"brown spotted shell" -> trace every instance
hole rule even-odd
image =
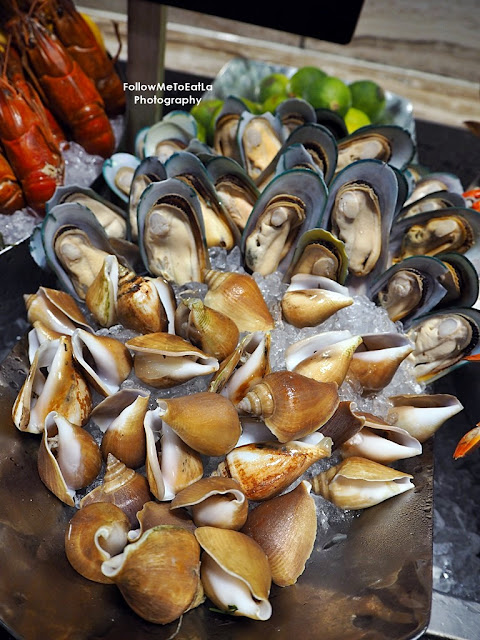
[[[263,380],[252,388],[237,406],[239,410],[262,418],[267,426],[281,443],[299,439],[321,428],[324,423],[333,415],[339,403],[338,388],[336,383],[326,383],[317,381],[297,373],[288,371],[276,371],[265,376]]]

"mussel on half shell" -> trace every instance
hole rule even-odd
[[[390,258],[393,263],[410,256],[417,255],[435,255],[445,252],[456,252],[466,255],[470,258],[476,256],[478,252],[478,239],[480,232],[480,212],[465,208],[450,207],[446,209],[420,213],[414,216],[403,219],[393,225],[390,240]]]
[[[418,381],[429,383],[434,381],[465,363],[464,357],[480,352],[480,313],[477,309],[469,308],[453,308],[431,313],[416,319],[412,324],[407,336],[414,342],[414,349],[408,359],[414,364],[414,373]]]
[[[148,271],[154,275],[163,277],[166,281],[182,284],[192,281],[203,282],[203,270],[208,268],[208,255],[200,203],[194,190],[183,182],[175,178],[171,178],[164,181],[150,184],[142,194],[138,207],[138,226],[140,253]]]
[[[349,273],[360,280],[359,284],[363,284],[366,275],[372,278],[384,270],[388,259],[388,239],[397,201],[398,183],[395,171],[388,164],[375,160],[361,160],[350,165],[337,174],[330,186],[328,199],[320,226],[329,230],[345,243],[346,252],[349,258]],[[349,285],[354,283],[351,276]]]
[[[241,248],[247,268],[251,271],[266,275],[278,270],[285,272],[290,264],[297,240],[301,234],[317,225],[326,201],[326,186],[321,177],[312,171],[303,169],[294,169],[279,175],[269,183],[255,205],[243,233]]]

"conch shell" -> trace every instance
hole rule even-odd
[[[148,411],[145,417],[144,426],[147,448],[146,473],[151,492],[159,500],[172,500],[178,492],[203,477],[203,465],[200,454],[187,445],[166,423],[162,422],[160,410],[158,407],[156,410]],[[161,451],[157,451],[157,444],[161,444]]]
[[[74,425],[56,412],[51,411],[46,418],[42,441],[38,453],[38,470],[40,478],[47,488],[58,497],[61,501],[70,506],[74,506],[75,490],[86,487],[96,478],[100,471],[102,462],[100,450],[93,437],[81,427]]]
[[[435,433],[447,420],[463,410],[463,406],[455,396],[448,394],[409,394],[389,397],[394,406],[388,411],[387,420],[394,425],[403,429],[423,443]]]
[[[380,333],[376,334],[362,334],[362,342],[353,355],[349,368],[349,374],[359,382],[365,391],[375,391],[380,390],[387,386],[391,381],[401,363],[415,349],[413,344],[405,335],[394,333]]]
[[[76,369],[74,365],[71,338],[67,336],[62,336],[56,340],[46,341],[38,348],[26,379],[15,401],[12,411],[13,421],[19,430],[34,433],[39,433],[43,431],[46,417],[52,411],[56,411],[72,423],[80,426],[86,423],[91,410],[92,400],[88,386],[82,375]],[[44,368],[48,370],[47,378],[43,372]]]
[[[313,492],[322,496],[342,509],[363,509],[377,504],[387,499],[400,494],[414,487],[411,475],[367,459],[354,456],[346,459],[338,465],[334,466],[311,479]]]
[[[83,313],[72,296],[64,291],[43,287],[39,287],[36,293],[25,295],[24,299],[27,311],[27,319],[32,325],[38,321],[51,330],[63,335],[71,335],[76,328],[80,327],[90,331],[92,330]]]
[[[317,519],[315,502],[310,494],[311,484],[303,480],[296,488],[289,492],[262,503],[250,512],[242,532],[253,538],[264,550],[269,560],[273,582],[279,586],[288,586],[294,584],[305,569],[305,565],[313,550],[317,529]]]
[[[141,617],[153,623],[166,624],[175,620],[183,614],[201,604],[204,599],[202,585],[200,581],[200,547],[192,533],[181,527],[163,525],[149,529],[135,542],[128,545],[122,553],[102,563],[102,573],[116,584],[128,605]]]
[[[145,436],[143,423],[148,407],[150,394],[140,389],[122,389],[116,393],[106,398],[93,409],[91,416],[92,421],[98,426],[103,433],[101,450],[105,460],[110,452],[128,467],[135,468],[142,466],[145,462],[146,452]]]
[[[268,331],[274,328],[274,321],[260,290],[254,278],[246,274],[209,270],[205,271],[205,281],[209,289],[203,301],[206,305],[225,314],[235,322],[240,332]]]
[[[217,477],[213,476],[201,479],[179,492],[172,501],[171,509],[175,511],[179,508],[184,507],[191,510],[194,523],[198,526],[211,526],[239,530],[244,525],[248,515],[248,502],[237,481],[231,478]]]
[[[256,501],[267,500],[279,494],[302,475],[313,463],[323,458],[330,456],[332,443],[331,438],[321,438],[318,444],[310,444],[298,441],[289,442],[284,444],[273,442],[267,442],[243,445],[234,449],[226,457],[224,462],[219,465],[217,474],[237,480],[247,498]]]
[[[353,354],[363,339],[358,335],[352,336],[349,331],[327,331],[298,341],[290,345],[285,352],[285,360],[287,369],[311,378],[320,382],[334,382],[339,386],[343,383],[348,371]]]
[[[196,451],[209,456],[221,456],[232,450],[239,438],[241,433],[240,420],[233,404],[228,398],[208,392],[201,392],[186,396],[157,399],[159,415],[175,432],[182,440]]]
[[[170,503],[166,502],[161,502],[149,501],[144,504],[142,508],[137,514],[137,519],[141,528],[130,530],[128,534],[128,540],[133,541],[138,540],[145,531],[156,526],[163,525],[172,525],[182,527],[192,532],[197,528],[185,509],[180,509],[170,510]]]
[[[354,304],[347,288],[326,277],[307,274],[297,274],[292,277],[291,282],[281,301],[283,314],[287,322],[298,328],[312,327],[322,323],[341,309]]]
[[[127,516],[133,526],[137,526],[137,522],[136,515],[141,509],[145,503],[151,500],[151,496],[146,478],[142,475],[127,467],[111,454],[108,454],[106,465],[106,470],[102,484],[95,488],[83,497],[79,504],[81,508],[89,504],[96,502],[110,502],[121,508]]]
[[[110,327],[118,322],[116,310],[116,303],[118,291],[119,263],[117,257],[112,254],[106,255],[101,269],[96,276],[86,292],[85,301],[86,305],[98,324],[103,327]]]
[[[65,533],[65,550],[68,561],[76,571],[89,580],[102,583],[112,583],[111,579],[103,575],[101,571],[101,564],[106,560],[122,552],[128,541],[127,535],[130,528],[130,521],[120,508],[110,503],[93,503],[77,511],[71,519]]]
[[[117,321],[127,328],[142,334],[161,332],[174,333],[175,297],[171,285],[161,277],[143,277],[122,268],[118,280],[118,290],[116,302]]]
[[[363,428],[341,445],[340,450],[343,457],[354,456],[364,457],[377,462],[386,464],[422,454],[422,446],[418,440],[412,436],[405,430],[387,423],[380,418],[368,413],[364,413],[366,420]]]
[[[197,346],[205,353],[221,361],[231,354],[236,348],[239,338],[239,331],[234,321],[223,313],[209,307],[199,298],[184,298],[182,304],[177,307],[176,319],[177,333]]]
[[[258,332],[246,334],[232,354],[221,363],[218,371],[214,374],[209,387],[209,391],[220,393],[228,398],[236,405],[254,385],[261,381],[264,376],[270,373],[269,355],[271,342],[270,333]]]
[[[132,368],[132,358],[129,351],[122,342],[112,337],[95,335],[82,329],[76,329],[71,337],[73,353],[75,360],[87,379],[98,392],[105,396],[111,395],[119,390],[121,384],[128,376]]]
[[[268,559],[261,547],[251,538],[237,531],[206,526],[197,528],[194,534],[204,551],[201,567],[201,578],[207,597],[219,608],[236,616],[243,616],[258,620],[266,620],[271,616],[272,608],[268,599],[271,583],[271,574]]]
[[[129,340],[124,344],[134,352],[134,368],[136,376],[145,383],[158,388],[166,388],[174,386],[198,376],[211,374],[219,368],[218,360],[208,355],[181,337],[163,332],[159,332],[136,337]]]
[[[239,410],[262,418],[267,426],[281,443],[301,438],[321,428],[324,423],[331,417],[337,408],[339,401],[337,384],[319,382],[297,373],[286,371],[277,371],[267,375],[263,380],[252,388],[237,406]]]

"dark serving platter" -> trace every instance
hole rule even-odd
[[[127,608],[115,587],[88,582],[72,570],[63,552],[63,537],[66,523],[74,512],[49,493],[38,478],[35,459],[40,438],[16,431],[10,416],[11,406],[28,370],[24,340],[16,341],[25,329],[12,327],[18,320],[26,322],[22,295],[36,290],[39,284],[55,286],[51,276],[39,271],[29,256],[27,240],[0,255],[0,267],[4,276],[0,281],[0,325],[3,333],[10,331],[0,351],[0,401],[0,639],[21,638],[25,640],[68,638],[73,640],[123,638],[134,638],[223,639],[289,638],[300,633],[305,639],[404,640],[421,637],[429,623],[432,603],[432,524],[433,460],[431,443],[426,443],[422,456],[403,463],[401,469],[415,475],[416,489],[365,511],[348,522],[327,522],[320,528],[315,549],[297,585],[283,589],[273,587],[271,597],[274,614],[267,623],[215,614],[205,604],[184,616],[178,630],[176,624],[161,627],[144,622]],[[416,120],[419,161],[435,170],[449,170],[460,176],[466,187],[475,177],[480,161],[480,146],[468,131]],[[184,74],[166,73],[170,81],[185,81]],[[469,428],[462,419],[458,432]]]
[[[270,596],[274,615],[267,621],[261,622],[214,613],[206,603],[183,616],[180,624],[154,625],[143,621],[126,606],[115,585],[102,585],[85,580],[71,568],[64,553],[64,531],[74,509],[66,506],[45,488],[37,473],[37,453],[40,437],[17,431],[11,419],[11,407],[27,372],[26,342],[23,338],[0,366],[0,620],[14,637],[29,640],[138,639],[148,637],[164,640],[173,636],[179,640],[262,640],[270,638],[286,639],[300,634],[304,639],[341,640],[406,640],[420,637],[429,623],[432,592],[432,496],[433,475],[432,447],[427,445],[422,456],[405,461],[400,468],[414,476],[415,489],[363,511],[351,520],[329,518],[319,527],[315,547],[304,573],[295,585],[283,588],[273,587]]]

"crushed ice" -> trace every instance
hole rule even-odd
[[[101,173],[104,160],[104,157],[88,154],[80,144],[73,142],[66,142],[60,147],[65,164],[64,185],[76,185],[86,187],[90,186]],[[33,228],[41,222],[42,218],[28,207],[9,215],[0,214],[0,250],[7,246],[16,244],[31,235]],[[110,119],[115,139],[115,147],[118,148],[125,129],[125,119],[123,115]]]

